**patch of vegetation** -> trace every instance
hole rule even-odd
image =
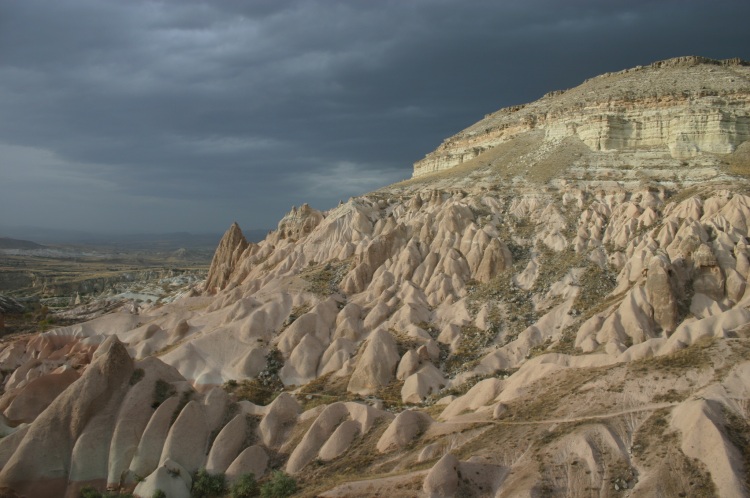
[[[722,404],[722,409],[725,421],[724,428],[725,433],[733,445],[740,453],[742,460],[744,471],[744,482],[746,489],[750,489],[750,455],[750,426],[744,418],[738,415],[727,407]]]
[[[679,402],[683,401],[689,397],[690,393],[689,391],[678,391],[672,388],[664,393],[658,394],[652,397],[652,402],[656,403],[669,402]]]
[[[508,269],[486,283],[471,281],[467,283],[467,308],[474,317],[485,304],[490,305],[488,320],[491,324],[487,333],[493,337],[476,337],[479,343],[484,343],[485,347],[491,344],[500,332],[504,328],[503,345],[515,339],[519,333],[532,323],[535,318],[535,314],[531,297],[531,293],[517,287],[512,280],[513,272]],[[499,303],[507,303],[512,309],[506,321],[500,312]],[[471,330],[462,331],[471,335]]]
[[[382,400],[384,409],[389,411],[396,412],[403,410],[404,406],[401,395],[401,391],[404,385],[404,381],[394,379],[387,385],[377,390],[375,394],[375,397]]]
[[[222,473],[212,474],[207,472],[206,469],[199,469],[193,476],[191,494],[191,498],[220,498],[226,493],[227,489],[225,475]]]
[[[416,350],[420,346],[420,342],[413,338],[408,336],[401,332],[391,328],[389,331],[396,343],[399,356],[403,356],[407,352],[412,349]]]
[[[668,196],[665,200],[665,204],[673,203],[678,204],[694,196],[698,196],[702,189],[698,186],[689,186],[691,187],[681,188],[675,192],[667,191]]]
[[[259,496],[260,492],[260,488],[253,473],[248,473],[240,476],[232,485],[230,494],[231,498],[250,498]]]
[[[298,489],[296,480],[287,474],[281,471],[274,471],[270,480],[261,486],[261,498],[285,498],[294,494]]]
[[[575,310],[588,310],[596,306],[602,302],[602,298],[608,295],[615,289],[616,285],[617,274],[608,267],[603,269],[596,264],[587,261],[587,265],[581,275],[579,275],[576,283],[582,288],[574,303]]]
[[[632,452],[635,456],[643,458],[649,450],[652,442],[658,442],[662,441],[664,432],[669,426],[668,418],[670,411],[668,407],[654,411],[652,414],[638,429],[633,438]]]
[[[548,352],[572,355],[579,355],[584,353],[580,348],[575,348],[575,343],[577,332],[580,327],[580,322],[576,321],[573,325],[566,326],[557,342],[547,349]]]
[[[302,305],[293,307],[290,314],[287,318],[284,323],[284,327],[291,325],[295,321],[301,316],[310,311],[311,307],[309,304]]]
[[[152,402],[151,407],[155,409],[159,406],[165,401],[176,393],[176,389],[169,383],[159,378],[154,385],[153,401]]]
[[[208,447],[211,448],[222,429],[238,414],[240,410],[238,405],[235,403],[229,403],[224,412],[221,423],[210,433]]]
[[[633,372],[644,374],[650,373],[656,370],[660,370],[673,373],[682,373],[686,370],[695,369],[702,369],[711,366],[712,362],[708,350],[716,345],[716,340],[712,338],[703,338],[684,349],[667,355],[662,355],[638,360],[628,363],[628,369]]]
[[[492,377],[507,378],[519,369],[515,369],[505,370],[499,370],[491,375],[477,375],[470,378],[465,382],[457,386],[444,389],[426,398],[425,404],[429,405],[441,398],[448,396],[454,396],[459,397],[465,394],[479,382],[488,378]],[[442,406],[440,411],[446,407]]]
[[[380,417],[366,434],[356,438],[352,443],[345,456],[328,462],[316,461],[306,467],[299,475],[300,482],[304,490],[304,496],[318,496],[319,493],[334,487],[342,482],[367,478],[375,478],[381,469],[378,465],[383,462],[398,463],[398,460],[394,462],[392,456],[384,455],[377,451],[376,446],[378,441],[389,425],[389,421]]]
[[[461,338],[457,349],[449,356],[445,360],[440,366],[443,371],[449,376],[453,376],[459,373],[471,370],[486,353],[486,348],[490,346],[494,341],[498,333],[497,328],[491,328],[487,330],[483,330],[473,325],[466,325],[461,327]]]
[[[129,493],[120,494],[122,493],[101,492],[92,486],[86,486],[81,489],[80,494],[79,493],[80,498],[131,498],[134,496]]]
[[[306,384],[298,391],[297,398],[305,411],[320,405],[333,403],[339,401],[362,401],[361,396],[347,391],[349,377],[334,377],[332,373],[328,373],[311,381]]]
[[[177,419],[184,408],[190,401],[193,395],[193,390],[187,390],[182,392],[180,399],[172,414],[170,421],[170,428]]]
[[[300,272],[299,276],[308,282],[308,291],[324,296],[328,296],[339,292],[339,285],[343,279],[350,270],[352,261],[350,258],[344,261],[335,261],[317,265],[313,264],[310,268]]]
[[[132,386],[136,384],[142,380],[145,375],[145,371],[141,368],[136,368],[131,375],[131,377],[128,383]]]
[[[575,252],[571,247],[559,252],[555,251],[540,243],[538,248],[540,253],[538,260],[539,264],[539,272],[536,280],[534,284],[534,289],[540,291],[546,290],[551,285],[559,281],[573,268],[585,267],[594,264],[587,260],[585,256]]]
[[[239,381],[233,380],[228,381],[223,385],[223,389],[228,393],[233,395],[238,400],[247,400],[257,405],[266,405],[273,401],[284,388],[278,374],[283,364],[283,357],[281,352],[276,348],[272,348],[266,356],[266,368],[258,374],[256,378]]]

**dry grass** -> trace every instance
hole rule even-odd
[[[703,369],[713,366],[710,350],[716,347],[717,339],[709,338],[703,338],[686,348],[671,354],[652,357],[638,360],[628,363],[627,367],[630,372],[642,374],[647,374],[659,371],[676,374],[681,374],[690,369]]]
[[[298,391],[297,398],[302,405],[305,411],[320,405],[329,404],[340,401],[360,401],[363,399],[357,394],[348,392],[347,388],[350,376],[338,377],[334,377],[332,373],[328,373],[309,382]]]
[[[335,294],[340,292],[339,287],[340,283],[351,268],[352,260],[351,258],[344,261],[335,261],[322,264],[313,264],[307,269],[300,272],[299,276],[303,279],[308,282],[308,291],[324,296]]]
[[[379,419],[367,434],[356,438],[348,450],[341,456],[329,462],[314,460],[297,475],[301,490],[298,496],[305,497],[313,497],[324,491],[346,482],[373,478],[386,475],[377,471],[377,465],[387,460],[389,456],[380,454],[376,448],[377,442],[389,424],[383,419]]]

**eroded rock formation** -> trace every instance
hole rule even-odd
[[[233,480],[250,471],[260,478],[279,468],[294,476],[306,492],[324,496],[534,496],[538,495],[603,496],[743,496],[747,494],[750,388],[749,206],[747,157],[748,69],[743,63],[687,58],[597,78],[565,93],[493,115],[441,146],[414,179],[353,199],[325,213],[306,206],[292,210],[260,244],[248,244],[235,224],[218,247],[204,293],[135,314],[127,308],[88,322],[0,344],[0,370],[4,374],[0,450],[0,488],[33,496],[76,496],[83,485],[126,490],[149,497],[159,488],[174,496],[189,496],[192,472],[203,467]],[[484,148],[475,158],[432,176],[424,171],[450,165],[472,147]]]

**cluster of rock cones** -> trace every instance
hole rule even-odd
[[[279,468],[296,478],[302,496],[747,496],[750,491],[750,188],[750,68],[742,61],[713,61],[692,56],[596,78],[575,89],[493,114],[452,138],[415,166],[415,177],[320,212],[306,205],[292,210],[260,244],[248,243],[235,223],[217,249],[203,292],[166,305],[122,310],[85,323],[6,341],[0,347],[3,380],[0,484],[6,496],[77,496],[85,485],[150,497],[159,488],[170,497],[189,497],[193,472],[224,473],[230,481],[250,472],[260,479]]]

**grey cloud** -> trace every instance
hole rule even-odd
[[[549,90],[571,87],[596,74],[690,53],[716,57],[749,57],[750,36],[745,26],[750,7],[745,1],[485,1],[431,0],[362,2],[313,0],[204,2],[187,0],[108,2],[90,0],[0,2],[0,145],[29,148],[56,158],[45,168],[66,173],[65,193],[100,214],[87,222],[85,209],[66,217],[67,225],[100,223],[107,213],[137,211],[144,203],[153,206],[150,224],[154,230],[221,230],[233,219],[245,219],[253,227],[270,227],[292,205],[312,200],[324,209],[351,195],[409,175],[411,163],[438,145],[441,140],[502,106],[533,100]],[[87,181],[76,184],[74,178],[90,178],[108,185],[111,202],[99,207],[100,199],[86,200]],[[13,179],[36,154],[18,154],[18,163],[4,165],[3,176]],[[56,186],[41,177],[35,186],[24,182],[25,195],[43,196]],[[36,208],[25,211],[23,221],[36,224],[46,214]]]

